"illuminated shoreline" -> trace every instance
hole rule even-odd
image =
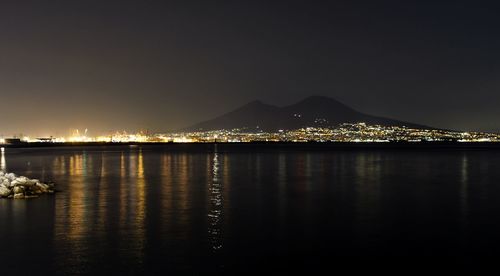
[[[370,125],[363,123],[347,123],[332,127],[307,127],[291,130],[281,130],[269,132],[258,129],[252,129],[244,128],[240,129],[182,132],[159,134],[149,134],[141,132],[130,134],[126,132],[117,132],[113,134],[92,137],[87,135],[87,129],[82,136],[78,130],[72,135],[68,137],[31,138],[29,137],[0,139],[0,144],[18,145],[23,144],[45,144],[70,145],[83,143],[88,144],[159,144],[182,143],[250,143],[261,142],[294,143],[316,142],[327,143],[403,143],[453,142],[478,143],[500,142],[500,134],[481,132],[465,132],[437,129],[414,129],[401,126],[392,126]]]

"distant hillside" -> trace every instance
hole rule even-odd
[[[283,107],[279,107],[263,103],[259,101],[253,101],[235,110],[210,120],[199,123],[184,129],[184,131],[201,131],[225,129],[244,128],[251,130],[276,131],[280,129],[295,129],[304,127],[323,126],[321,127],[334,126],[343,123],[349,123],[364,122],[369,124],[390,125],[405,126],[415,128],[431,128],[422,125],[381,117],[369,115],[359,112],[336,100],[331,98],[320,96],[311,96],[295,104]]]

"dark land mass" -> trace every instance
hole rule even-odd
[[[205,131],[227,129],[246,129],[250,131],[260,130],[267,131],[271,131],[297,129],[304,127],[333,127],[343,123],[356,123],[361,122],[386,126],[404,126],[412,128],[425,129],[434,129],[434,128],[418,124],[387,118],[369,115],[355,110],[348,106],[334,99],[321,96],[311,96],[295,104],[283,107],[279,107],[267,104],[260,101],[253,101],[231,112],[225,114],[213,119],[182,129],[182,131]]]

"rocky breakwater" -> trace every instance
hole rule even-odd
[[[42,194],[50,194],[54,193],[54,183],[43,183],[36,179],[30,179],[24,176],[17,176],[12,173],[8,173],[0,172],[0,198],[5,198],[22,199],[33,198],[37,197]]]

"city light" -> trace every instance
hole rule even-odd
[[[143,132],[133,133],[128,133],[124,131],[106,135],[90,136],[87,130],[82,134],[77,130],[67,137],[32,138],[27,136],[20,138],[0,138],[0,144],[10,144],[18,142],[25,143],[205,143],[218,142],[225,143],[264,142],[344,142],[367,143],[408,142],[441,142],[445,141],[460,142],[500,142],[500,134],[480,132],[462,132],[434,129],[415,129],[398,126],[391,126],[371,125],[364,123],[346,123],[333,127],[308,127],[292,130],[281,129],[275,132],[251,131],[244,129],[188,132],[153,134],[148,134]]]

